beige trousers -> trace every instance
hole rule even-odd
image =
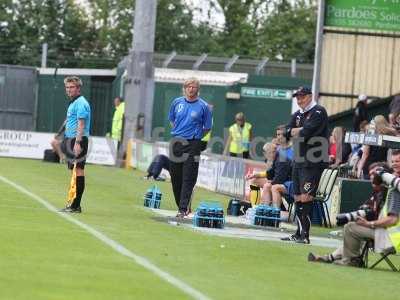
[[[354,222],[350,222],[345,225],[344,229],[343,252],[343,259],[342,257],[343,262],[349,263],[353,257],[354,258],[360,256],[361,252],[361,247],[363,244],[363,242],[369,239],[374,239],[374,229],[369,228],[359,225]]]

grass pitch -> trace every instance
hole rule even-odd
[[[74,217],[111,238],[133,252],[144,257],[162,269],[213,299],[390,299],[397,294],[400,275],[391,271],[382,264],[379,270],[367,270],[308,263],[306,259],[308,251],[323,252],[332,250],[309,246],[243,239],[217,237],[206,235],[178,226],[172,226],[160,221],[152,212],[143,208],[143,194],[152,183],[141,179],[143,173],[114,168],[88,165],[87,169],[86,186],[83,202],[83,213]],[[0,255],[0,299],[97,299],[191,299],[184,292],[114,250],[82,229],[48,210],[36,201],[0,180],[0,224],[1,232]],[[70,174],[63,165],[44,163],[40,161],[0,158],[0,175],[16,183],[57,207],[63,207]],[[218,200],[226,204],[229,198],[197,188],[193,206],[196,207],[199,200]],[[162,208],[175,209],[170,183],[157,183],[163,193]]]

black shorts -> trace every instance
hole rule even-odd
[[[77,168],[84,169],[86,161],[86,157],[88,149],[88,137],[84,136],[83,135],[81,143],[80,144],[82,150],[80,154],[76,157],[73,151],[73,150],[75,143],[75,138],[64,138],[64,139],[61,144],[61,148],[62,152],[66,155],[67,164],[69,169],[73,169],[74,163],[76,163]]]
[[[315,196],[317,191],[322,172],[323,172],[324,168],[318,167],[305,167],[303,168],[293,168],[292,178],[293,180],[293,185],[294,195],[307,194]]]

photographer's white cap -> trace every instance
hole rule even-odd
[[[360,94],[358,97],[359,102],[360,101],[363,101],[367,100],[368,96],[367,98],[367,95],[363,94]]]

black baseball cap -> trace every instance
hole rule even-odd
[[[304,87],[303,86],[299,87],[293,94],[293,97],[309,95],[310,94],[312,94],[312,90],[308,87]]]

